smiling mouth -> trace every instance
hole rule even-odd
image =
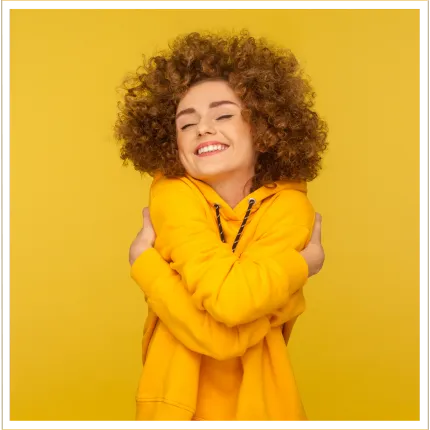
[[[216,145],[209,145],[201,148],[196,151],[195,154],[196,155],[200,157],[218,154],[228,149],[228,145],[218,144]]]

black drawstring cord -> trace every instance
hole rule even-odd
[[[220,214],[219,209],[220,209],[220,205],[216,204],[214,204],[216,213],[217,222],[220,235],[221,240],[224,244],[226,242],[225,240],[223,231],[220,218]]]
[[[237,246],[245,226],[249,217],[249,215],[253,205],[256,203],[255,199],[251,198],[249,201],[248,209],[247,210],[244,218],[237,234],[234,242],[232,248],[232,250],[234,253]],[[222,242],[225,243],[225,239],[223,231],[221,222],[219,208],[220,210],[220,205],[216,204],[214,204],[215,209],[216,213],[217,222],[220,235]]]
[[[249,201],[248,209],[247,210],[245,216],[243,220],[240,228],[237,235],[232,247],[232,251],[234,252],[240,239],[242,233],[249,216],[251,210],[253,205],[255,204],[255,199],[251,198]]]

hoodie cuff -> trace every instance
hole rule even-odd
[[[166,262],[154,248],[149,248],[137,257],[137,258],[133,263],[130,269],[130,273],[132,278],[144,291],[146,295],[149,295],[151,287],[156,279],[163,275],[163,271],[165,272],[167,267],[169,274],[171,270],[170,267]]]

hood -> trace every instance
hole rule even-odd
[[[241,200],[235,208],[231,208],[217,193],[212,187],[200,180],[198,180],[187,174],[183,179],[192,182],[204,196],[210,206],[214,207],[219,206],[219,212],[226,220],[242,220],[245,215],[251,206],[250,214],[258,210],[261,204],[265,199],[269,198],[286,189],[292,189],[307,193],[307,183],[304,181],[297,182],[289,181],[278,181],[270,186],[263,186],[254,191]],[[254,201],[255,202],[250,206],[250,201]]]

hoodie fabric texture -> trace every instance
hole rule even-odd
[[[150,190],[150,214],[156,235],[154,247],[142,253],[131,266],[131,276],[144,292],[149,308],[143,336],[143,368],[136,398],[136,420],[306,420],[287,351],[287,344],[296,319],[306,309],[303,288],[308,278],[308,267],[300,252],[310,240],[316,214],[307,197],[307,187],[305,182],[278,182],[272,187],[261,187],[242,200],[235,208],[231,208],[210,186],[189,176],[178,179],[168,179],[160,175],[155,177]]]

